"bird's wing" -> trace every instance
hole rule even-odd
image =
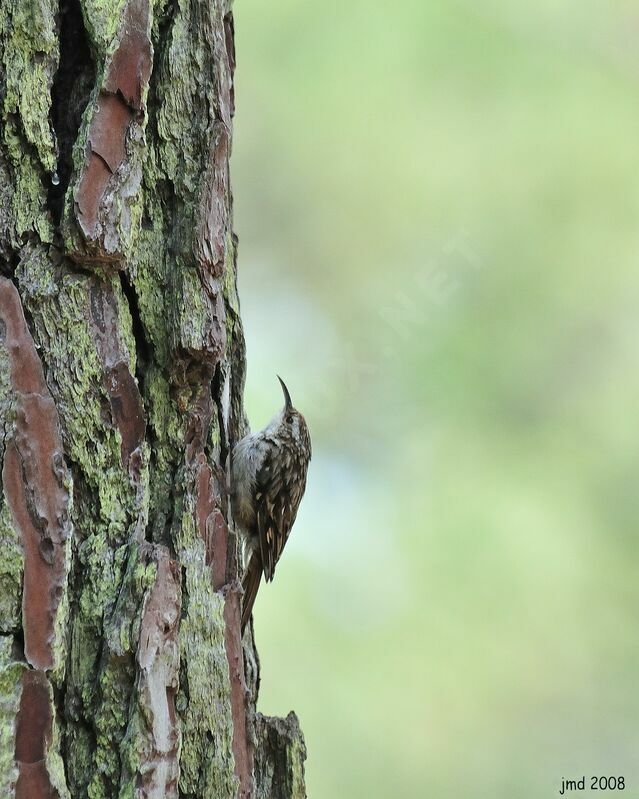
[[[281,555],[294,522],[304,489],[305,480],[292,486],[287,484],[284,471],[285,465],[277,450],[274,441],[269,445],[256,477],[256,504],[257,526],[264,573],[266,581],[272,580],[276,565]]]

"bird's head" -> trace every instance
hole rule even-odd
[[[278,376],[279,381],[284,395],[284,406],[280,412],[270,424],[277,429],[278,435],[297,444],[305,450],[307,450],[309,459],[311,454],[311,443],[309,431],[304,416],[293,406],[289,391],[283,380]]]

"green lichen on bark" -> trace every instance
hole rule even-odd
[[[179,267],[173,275],[171,295],[175,298],[170,310],[172,335],[170,343],[171,350],[175,352],[184,351],[196,353],[203,349],[202,345],[206,338],[206,330],[210,321],[210,308],[203,295],[202,285],[193,265],[178,262]]]
[[[129,725],[131,703],[134,691],[136,669],[135,654],[138,643],[143,602],[146,593],[155,580],[156,570],[155,564],[141,562],[138,544],[128,547],[126,569],[120,584],[116,602],[106,611],[97,692],[97,710],[94,720],[97,746],[94,755],[94,774],[88,788],[89,797],[107,797],[118,794],[121,777],[120,746]]]
[[[217,103],[216,88],[211,82],[212,64],[211,43],[215,35],[215,16],[219,5],[214,2],[202,4],[198,10],[198,25],[194,25],[192,5],[189,0],[177,0],[170,37],[164,53],[157,85],[158,97],[157,131],[158,139],[158,166],[164,177],[174,185],[176,194],[187,203],[179,230],[185,243],[192,242],[195,231],[188,228],[188,219],[194,215],[193,209],[199,198],[199,190],[206,161],[202,156],[210,151],[210,126],[214,121],[214,110]]]
[[[54,170],[55,164],[53,135],[48,121],[50,105],[50,90],[58,59],[58,43],[55,31],[55,14],[57,9],[52,2],[37,2],[33,0],[5,0],[2,5],[2,18],[4,34],[4,59],[6,66],[6,78],[3,116],[5,120],[14,113],[19,116],[22,132],[27,142],[35,148],[40,162],[45,169]]]
[[[105,617],[114,606],[118,590],[122,583],[127,546],[123,546],[115,550],[108,546],[105,536],[96,534],[88,537],[79,547],[74,560],[74,572],[81,576],[78,599],[72,622],[69,661],[67,699],[67,710],[70,722],[78,724],[85,722],[93,726],[99,700],[96,672],[100,664]]]
[[[19,534],[15,528],[11,514],[4,498],[0,496],[0,550],[2,554],[0,561],[0,633],[19,631],[21,624],[21,610],[22,578],[24,562],[22,548]]]
[[[104,569],[101,595],[82,592],[79,611],[75,617],[70,655],[70,669],[66,701],[69,726],[67,732],[67,770],[74,795],[86,795],[94,799],[134,795],[121,792],[122,768],[120,748],[130,722],[136,672],[135,658],[145,595],[155,580],[156,564],[143,562],[138,543],[118,548],[112,557],[111,568]],[[140,749],[129,743],[128,758],[137,764],[141,757]],[[100,557],[109,559],[111,550],[105,545],[94,564],[97,573]],[[88,583],[95,588],[99,582],[95,573]],[[90,735],[86,729],[87,723],[91,728]]]
[[[52,788],[57,792],[59,799],[76,799],[70,794],[66,780],[65,768],[65,764],[61,754],[61,733],[59,721],[54,711],[52,714],[53,719],[51,740],[46,753],[46,766]],[[52,692],[51,697],[52,706],[55,708],[53,694]]]
[[[305,743],[296,714],[291,711],[285,719],[268,717],[258,714],[256,721],[256,731],[258,742],[255,767],[256,785],[255,799],[305,799],[304,763],[307,755]]]
[[[2,482],[0,478],[0,551],[3,555],[0,559],[0,634],[18,631],[21,625],[21,602],[24,559],[21,541],[5,497],[2,490]],[[0,467],[3,461],[6,439],[10,432],[14,413],[13,396],[10,387],[10,379],[8,355],[4,347],[0,347]]]
[[[184,572],[183,615],[180,630],[180,652],[181,656],[180,687],[176,701],[176,705],[182,726],[182,748],[180,756],[180,790],[185,797],[197,797],[201,799],[230,799],[237,794],[238,781],[234,774],[234,762],[232,748],[233,726],[230,711],[230,682],[224,635],[224,598],[212,586],[210,570],[205,564],[204,544],[195,529],[193,495],[187,492],[180,510],[180,524],[174,532],[176,550]]]
[[[72,538],[70,535],[63,544],[65,550],[63,560],[65,567],[65,576],[64,587],[61,593],[54,621],[53,639],[52,646],[53,661],[54,665],[50,675],[53,683],[58,686],[63,685],[66,671],[70,604],[68,576],[71,562],[72,546]],[[69,503],[68,508],[71,518],[73,518],[73,493],[71,481],[69,481]]]
[[[298,734],[292,742],[288,750],[287,764],[289,769],[290,779],[290,794],[289,792],[290,799],[305,799],[306,795],[305,784],[304,765],[307,755],[306,745],[298,726]]]
[[[14,744],[17,712],[19,707],[21,692],[21,678],[25,665],[15,661],[12,654],[13,644],[13,636],[0,636],[0,795],[8,797],[13,795],[13,788],[18,774],[14,756]]]
[[[56,169],[56,145],[49,121],[51,101],[51,88],[59,57],[55,20],[58,4],[53,0],[4,0],[0,5],[0,124],[4,154],[11,171],[11,182],[13,186],[10,240],[17,247],[23,234],[35,230],[42,241],[52,241],[53,229],[45,202],[49,174]]]
[[[166,249],[167,245],[164,233],[161,207],[157,197],[147,196],[145,203],[145,225],[140,233],[138,252],[128,262],[129,273],[135,284],[142,319],[147,337],[154,350],[154,357],[160,365],[165,365],[168,357],[166,328],[167,302],[170,298],[165,289],[166,283]]]
[[[158,443],[154,448],[150,472],[150,498],[149,517],[150,535],[153,541],[161,541],[166,535],[166,529],[172,517],[174,501],[174,481],[185,423],[184,415],[179,413],[174,399],[171,395],[171,387],[163,371],[154,364],[148,371],[145,391],[149,426]]]
[[[113,41],[117,33],[122,13],[126,0],[80,0],[84,22],[88,36],[99,60],[103,60],[108,50],[113,48]]]

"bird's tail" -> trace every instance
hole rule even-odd
[[[242,581],[242,585],[244,593],[243,597],[242,610],[241,630],[243,635],[246,626],[249,620],[259,587],[263,569],[261,555],[260,551],[256,551],[251,556]]]

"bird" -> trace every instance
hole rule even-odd
[[[276,566],[291,532],[306,485],[307,472],[312,453],[310,433],[304,416],[293,406],[289,392],[284,382],[278,375],[284,397],[284,407],[262,430],[246,435],[233,447],[231,463],[231,503],[234,522],[243,542],[245,567],[242,582],[243,593],[241,627],[242,636],[250,618],[262,576],[268,582],[273,580]]]

